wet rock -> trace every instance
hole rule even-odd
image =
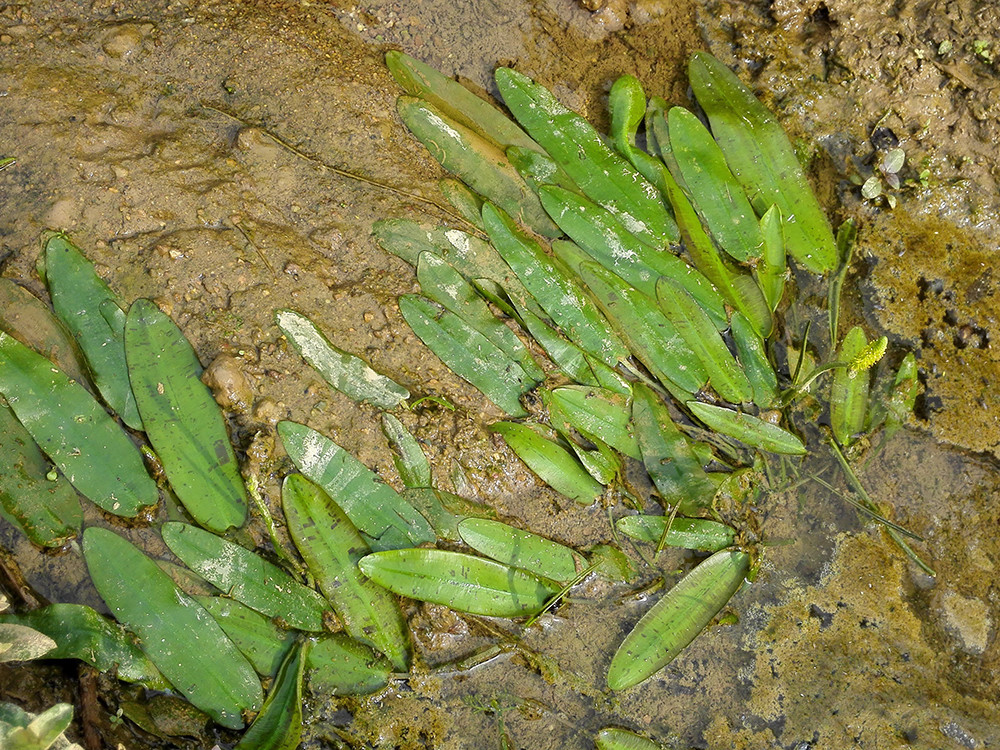
[[[211,389],[218,404],[227,411],[242,412],[249,410],[254,398],[253,390],[243,370],[242,363],[233,356],[226,354],[220,354],[206,369],[202,376],[202,381]]]
[[[111,57],[121,59],[132,57],[141,50],[145,36],[141,27],[133,24],[123,24],[112,29],[105,37],[102,43],[102,50]]]
[[[972,654],[982,654],[988,645],[993,625],[986,603],[978,599],[965,597],[950,590],[942,595],[939,607],[942,623],[947,632],[954,637],[963,651]]]

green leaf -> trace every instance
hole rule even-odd
[[[544,578],[563,584],[575,578],[580,571],[586,567],[586,560],[571,548],[545,538],[498,521],[479,518],[468,518],[460,523],[459,530],[462,540],[475,551],[506,565],[528,571]]]
[[[385,658],[368,647],[342,633],[334,633],[326,636],[316,641],[307,659],[307,680],[314,695],[323,697],[337,695],[363,695],[382,689],[387,683],[394,668]]]
[[[424,100],[436,107],[450,118],[475,131],[501,148],[512,146],[538,151],[542,148],[529,137],[508,117],[491,103],[476,95],[454,80],[412,57],[397,51],[389,51],[386,55],[386,64],[398,84],[409,94]]]
[[[409,488],[424,488],[432,486],[432,475],[430,463],[416,439],[403,425],[397,417],[388,413],[383,413],[381,420],[383,432],[394,450],[393,461],[404,485]]]
[[[650,388],[642,384],[634,384],[633,389],[632,415],[637,439],[645,468],[667,506],[680,505],[681,512],[694,513],[710,505],[716,491],[716,486],[707,475],[687,439],[675,425],[665,404]]]
[[[136,646],[131,636],[119,625],[111,622],[86,605],[59,603],[22,614],[0,614],[0,622],[25,625],[45,634],[55,642],[55,648],[45,656],[49,659],[80,659],[102,672],[114,672],[118,678],[130,682],[139,682],[151,689],[168,689],[169,685],[147,656]]]
[[[837,256],[831,227],[814,194],[787,136],[774,116],[726,66],[707,53],[697,52],[689,62],[689,80],[699,104],[708,116],[714,136],[736,178],[750,197],[756,211],[760,216],[775,203],[787,221],[784,228],[786,247],[789,254],[813,272],[821,273],[836,267]]]
[[[749,414],[733,411],[722,407],[689,400],[686,405],[693,415],[711,429],[734,438],[752,447],[779,454],[804,455],[808,452],[801,440],[791,433],[776,425]]]
[[[3,621],[0,625],[0,663],[28,661],[40,658],[54,650],[57,644],[52,638],[30,626]]]
[[[676,226],[656,190],[628,162],[606,145],[603,139],[585,119],[565,107],[548,91],[521,74],[508,68],[500,68],[495,72],[496,81],[505,102],[518,121],[528,132],[558,163],[589,198],[615,214],[630,231],[652,247],[660,248],[679,239]]]
[[[419,337],[449,369],[473,385],[502,410],[511,416],[527,416],[520,402],[520,396],[530,391],[536,384],[518,363],[463,319],[448,310],[439,308],[429,300],[418,295],[405,295],[399,298],[400,311],[408,324]]]
[[[382,586],[409,598],[445,605],[459,611],[486,616],[517,617],[530,615],[540,610],[557,589],[531,573],[496,562],[461,553],[432,549],[405,549],[375,553],[361,559],[359,566],[363,573]]]
[[[726,327],[727,316],[722,296],[705,276],[676,255],[661,248],[653,249],[636,239],[611,213],[581,196],[554,186],[546,186],[540,189],[540,197],[543,205],[563,231],[570,237],[594,260],[651,298],[655,298],[656,281],[661,276],[667,276],[679,283],[698,300],[720,331]]]
[[[765,344],[743,313],[735,312],[731,320],[731,331],[741,366],[753,390],[753,402],[761,408],[768,408],[777,401],[779,394],[777,376],[767,356]]]
[[[143,427],[130,386],[122,327],[110,324],[100,310],[102,303],[107,302],[120,309],[123,304],[96,273],[93,266],[65,236],[57,234],[49,238],[45,247],[45,271],[55,313],[75,338],[86,359],[98,390],[108,405],[133,429],[140,431]]]
[[[302,683],[306,658],[311,646],[310,641],[294,643],[283,661],[260,712],[236,746],[234,750],[297,750],[302,730]]]
[[[618,728],[610,727],[601,730],[595,740],[596,750],[662,750],[662,746],[632,732]]]
[[[194,600],[179,590],[159,568],[137,548],[113,532],[92,526],[83,533],[84,556],[94,585],[117,619],[137,635],[143,649],[164,676],[194,705],[207,713],[221,725],[234,729],[243,728],[242,710],[258,710],[262,700],[261,686],[251,666],[206,611]]]
[[[603,486],[589,475],[572,455],[558,444],[546,438],[527,425],[510,422],[498,422],[491,425],[490,429],[500,434],[512,449],[536,475],[558,492],[582,504],[592,504],[603,492]]]
[[[484,222],[491,239],[500,253],[531,295],[571,341],[609,366],[613,366],[628,354],[624,346],[612,330],[593,301],[575,278],[546,254],[539,244],[519,230],[508,217],[489,204],[485,204],[483,213]]]
[[[770,310],[774,313],[781,301],[788,272],[787,269],[783,223],[779,208],[773,204],[760,219],[760,227],[763,240],[763,252],[754,269],[754,275]]]
[[[496,513],[492,508],[466,499],[449,492],[430,487],[408,488],[401,493],[405,499],[416,508],[428,519],[439,539],[450,541],[460,541],[459,524],[468,517],[483,518],[494,518]]]
[[[682,548],[713,552],[732,546],[735,539],[735,530],[728,525],[707,519],[678,517],[674,518],[665,537],[664,533],[669,516],[635,515],[620,518],[616,523],[616,527],[619,532],[639,541],[647,542]]]
[[[34,544],[45,547],[60,547],[78,534],[82,521],[82,512],[79,497],[64,476],[55,473],[49,478],[51,465],[30,435],[9,407],[0,404],[0,471],[0,514],[23,531]]]
[[[371,646],[387,656],[397,669],[405,671],[409,664],[409,652],[404,620],[396,602],[383,590],[359,573],[357,563],[370,549],[343,511],[321,488],[300,475],[292,474],[285,478],[282,489],[282,502],[290,535],[324,595],[342,620],[346,631],[351,637]]]
[[[544,236],[557,236],[561,233],[544,212],[537,197],[509,162],[503,150],[464,125],[452,120],[435,106],[425,101],[404,96],[397,99],[397,111],[408,128],[444,168],[459,178],[478,194],[502,208],[521,223]]]
[[[128,313],[125,332],[125,346],[132,386],[148,438],[156,451],[174,492],[197,523],[214,531],[221,531],[244,523],[248,498],[220,410],[208,388],[200,380],[202,368],[192,347],[176,324],[150,300],[140,299],[133,303]]]
[[[5,742],[4,747],[10,750],[45,750],[55,744],[71,723],[73,714],[73,705],[61,702],[32,718],[26,726],[16,728],[5,737],[0,736]]]
[[[275,317],[277,325],[300,354],[323,378],[333,388],[359,403],[366,402],[383,409],[391,409],[409,397],[408,390],[387,377],[376,372],[361,359],[332,346],[311,320],[295,311],[284,309],[277,311]]]
[[[725,400],[732,403],[750,402],[753,397],[753,390],[742,369],[731,353],[709,317],[694,298],[681,285],[663,276],[656,285],[657,299],[661,310],[690,350],[701,363],[708,376],[709,385]]]
[[[42,450],[77,490],[108,512],[133,518],[144,508],[155,504],[158,499],[157,487],[147,473],[138,450],[121,429],[85,389],[54,368],[50,362],[6,334],[0,333],[0,391],[19,420]]]
[[[462,276],[449,264],[433,253],[425,252],[420,255],[417,266],[417,276],[423,294],[461,318],[509,357],[518,363],[534,386],[543,381],[545,376],[524,345],[511,329],[494,315],[484,300]]]
[[[605,389],[586,386],[563,386],[550,391],[548,396],[571,425],[585,437],[599,440],[633,459],[640,459],[640,452],[630,423],[631,411],[629,398]]]
[[[314,632],[323,630],[323,614],[327,607],[322,597],[315,591],[300,584],[279,568],[251,551],[197,527],[177,522],[167,522],[161,528],[162,538],[173,553],[195,572],[231,597],[270,617],[280,617],[291,627]]]
[[[459,180],[448,178],[444,178],[439,181],[439,186],[443,195],[462,217],[481,231],[485,231],[482,225],[481,213],[483,199]]]
[[[612,660],[608,675],[608,685],[613,690],[623,690],[644,681],[672,661],[711,621],[728,602],[742,584],[749,569],[750,557],[746,552],[735,550],[723,550],[715,553],[689,573],[643,616],[619,647]]]
[[[859,372],[845,366],[836,368],[833,373],[830,394],[830,423],[834,436],[841,445],[849,445],[853,440],[855,435],[863,431],[869,391],[870,373],[866,370]],[[837,358],[841,362],[852,362],[865,348],[867,341],[863,328],[856,326],[850,329],[841,344]]]
[[[280,421],[276,427],[285,450],[299,471],[306,477],[324,489],[362,534],[370,546],[375,550],[413,546],[435,540],[435,535],[428,522],[375,474],[345,450],[321,434],[303,425],[288,421]]]
[[[684,187],[695,209],[718,246],[738,261],[745,262],[760,257],[763,251],[763,240],[757,218],[744,190],[732,174],[721,150],[706,128],[696,116],[681,106],[669,109],[668,122],[671,149],[680,173],[678,180]]]
[[[626,342],[633,355],[649,369],[651,373],[665,385],[674,384],[685,392],[696,393],[708,383],[708,374],[703,365],[680,337],[671,323],[664,315],[654,300],[639,292],[615,275],[595,263],[585,263],[580,266],[580,275],[619,334]]]
[[[275,675],[283,659],[298,636],[296,632],[282,629],[266,616],[237,600],[222,596],[196,596],[195,598],[215,619],[226,634],[262,677],[270,677]]]

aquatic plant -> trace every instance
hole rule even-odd
[[[407,93],[399,102],[400,116],[439,161],[463,181],[443,185],[463,230],[388,219],[374,229],[383,247],[414,264],[422,293],[398,300],[403,317],[431,350],[507,415],[491,426],[541,479],[577,503],[607,502],[618,531],[638,542],[710,553],[652,607],[617,648],[606,677],[610,690],[624,690],[650,677],[689,645],[752,576],[763,544],[749,502],[774,489],[767,468],[792,471],[822,441],[841,464],[860,509],[879,521],[906,550],[906,531],[885,518],[850,468],[858,436],[898,430],[912,408],[918,383],[913,355],[872,387],[870,373],[888,347],[856,327],[839,336],[839,297],[853,240],[853,224],[844,224],[835,237],[778,122],[727,68],[703,53],[690,61],[691,84],[711,130],[692,112],[646,97],[636,79],[624,77],[611,89],[611,135],[607,139],[520,72],[500,68],[496,81],[517,124],[488,102],[411,58],[391,52],[387,63]],[[79,605],[57,604],[32,612],[0,615],[0,622],[37,631],[56,645],[46,658],[75,658],[157,690],[171,687],[222,726],[241,730],[248,715],[259,711],[238,748],[296,747],[300,735],[302,686],[339,695],[375,692],[411,667],[408,627],[394,593],[485,617],[526,618],[526,629],[590,574],[627,582],[636,576],[629,557],[616,545],[577,550],[496,520],[491,510],[434,486],[427,456],[390,410],[408,405],[411,391],[333,345],[308,318],[292,310],[277,310],[276,323],[297,351],[335,388],[380,410],[405,489],[396,491],[336,443],[305,425],[281,421],[276,430],[297,471],[284,478],[281,509],[299,559],[284,546],[254,481],[244,482],[218,407],[200,380],[201,366],[178,326],[149,300],[119,301],[66,236],[45,238],[44,269],[55,315],[48,339],[16,328],[0,335],[0,419],[8,439],[0,447],[0,465],[19,467],[0,475],[0,511],[40,546],[59,546],[79,535],[91,577],[117,622]],[[142,521],[165,496],[173,518],[153,529],[188,570],[177,579],[116,531],[82,524],[77,492],[113,516]],[[808,273],[831,273],[829,342],[819,348],[806,331],[786,330],[788,256]],[[243,532],[249,510],[271,533],[272,555],[255,549]],[[599,747],[640,747],[648,740],[609,728],[597,740]],[[798,410],[804,399],[826,401],[827,426],[818,430]],[[642,463],[649,488],[625,480],[626,463]],[[184,592],[192,575],[219,592],[208,597]],[[660,515],[637,512],[651,491],[663,507]],[[265,701],[261,679],[273,678]]]

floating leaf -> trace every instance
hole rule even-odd
[[[84,556],[94,585],[117,619],[137,635],[143,649],[164,676],[193,704],[207,713],[221,725],[234,729],[243,728],[242,710],[258,710],[263,698],[260,684],[251,666],[206,611],[194,600],[179,590],[159,568],[137,548],[113,532],[92,526],[83,533]]]
[[[343,393],[356,402],[366,402],[383,409],[393,408],[410,396],[409,391],[387,377],[376,372],[358,357],[342,351],[331,345],[311,320],[295,311],[285,309],[277,311],[275,318],[278,326],[301,355],[323,378],[331,387]]]
[[[447,170],[458,177],[477,193],[500,207],[526,226],[544,236],[557,236],[561,233],[545,213],[536,196],[508,161],[503,150],[464,125],[452,120],[439,109],[426,101],[403,96],[397,100],[397,111],[409,130],[420,140],[435,159]]]
[[[511,448],[535,474],[557,491],[581,504],[592,504],[603,492],[603,486],[589,475],[575,458],[565,449],[553,441],[549,440],[527,425],[510,422],[498,422],[491,425],[490,429],[501,434]]]
[[[724,399],[732,403],[750,402],[753,397],[753,389],[742,369],[725,344],[708,315],[688,292],[676,282],[664,277],[657,282],[656,293],[660,308],[689,349],[701,363],[708,376],[709,385]]]
[[[461,553],[432,549],[404,549],[375,553],[362,558],[359,563],[360,570],[381,586],[409,598],[445,605],[459,611],[486,616],[515,617],[530,615],[540,610],[557,589],[531,573],[496,562]]]
[[[195,598],[215,619],[226,634],[262,677],[269,677],[275,675],[284,657],[297,638],[296,632],[282,629],[269,618],[237,600],[222,596],[196,596]]]
[[[22,614],[0,614],[0,622],[24,625],[43,633],[53,641],[53,649],[46,654],[47,659],[79,659],[104,672],[113,672],[122,680],[141,683],[151,689],[166,689],[170,686],[149,659],[134,643],[132,637],[118,625],[109,621],[91,608],[83,605],[64,603],[59,603]]]
[[[148,438],[156,451],[174,491],[192,517],[201,525],[215,532],[244,523],[248,498],[220,410],[210,391],[200,380],[202,368],[192,347],[176,324],[150,300],[139,299],[129,309],[125,332],[125,347],[132,386]]]
[[[728,602],[742,584],[749,569],[750,557],[746,552],[735,550],[723,550],[715,553],[689,573],[643,616],[619,647],[612,660],[608,675],[608,685],[613,690],[622,690],[644,681],[672,661],[711,621]]]
[[[838,261],[831,227],[814,194],[785,132],[772,114],[726,66],[710,55],[696,51],[689,62],[689,80],[699,104],[708,116],[713,134],[733,173],[751,200],[757,213],[761,215],[774,203],[786,220],[785,237],[787,252],[812,271],[820,274],[833,268]]]
[[[431,487],[432,483],[431,465],[416,439],[402,424],[396,416],[385,412],[381,417],[382,429],[394,450],[393,461],[404,485],[409,488],[422,488]]]
[[[430,487],[405,489],[401,495],[428,519],[439,539],[451,541],[460,541],[458,526],[460,522],[469,517],[480,518],[494,518],[497,514],[489,507],[466,499],[449,492]]]
[[[495,73],[496,81],[505,102],[518,121],[527,131],[558,163],[589,198],[616,214],[629,230],[652,247],[662,247],[679,239],[676,227],[657,191],[624,159],[607,146],[595,129],[581,116],[562,105],[551,93],[522,74],[508,68],[499,68]]]
[[[763,253],[754,268],[754,274],[770,310],[774,312],[780,303],[788,273],[787,269],[783,223],[779,207],[772,205],[760,219],[761,235],[763,239]]]
[[[260,712],[236,746],[234,750],[297,750],[302,730],[302,684],[306,657],[312,644],[307,641],[293,644],[282,663]]]
[[[321,434],[303,425],[288,421],[278,422],[277,429],[284,448],[299,471],[306,477],[324,489],[362,534],[370,546],[376,550],[414,546],[435,540],[435,535],[428,522],[375,474],[345,450]]]
[[[629,399],[608,389],[583,386],[564,386],[550,390],[548,397],[568,422],[584,436],[599,440],[632,458],[640,459],[640,452],[630,423],[631,413]]]
[[[595,740],[596,750],[663,750],[660,745],[632,732],[618,728],[610,727],[601,730]]]
[[[696,513],[701,509],[709,506],[716,492],[716,486],[708,477],[687,439],[675,425],[664,402],[648,387],[637,383],[633,388],[632,414],[638,443],[644,465],[666,505],[673,506],[679,504],[681,512]]]
[[[445,178],[439,181],[439,186],[444,196],[464,219],[481,231],[485,231],[482,224],[481,213],[483,199],[459,180]]]
[[[849,445],[855,435],[863,430],[868,398],[870,376],[867,370],[859,372],[853,370],[848,366],[837,368],[833,374],[830,393],[830,423],[834,436],[841,445]],[[837,359],[848,364],[864,352],[867,342],[864,332],[858,325],[850,329],[841,344]]]
[[[323,599],[317,592],[300,584],[279,568],[251,551],[197,527],[177,522],[167,522],[161,528],[161,534],[169,549],[190,568],[231,597],[270,617],[281,617],[289,626],[308,631],[323,631],[323,613],[327,608]]]
[[[138,430],[143,428],[130,385],[125,352],[123,326],[111,324],[101,312],[101,303],[109,303],[120,310],[121,302],[94,270],[93,264],[63,235],[55,234],[48,239],[44,250],[46,279],[55,313],[73,335],[86,359],[96,386],[107,404],[131,427]]]
[[[129,438],[84,388],[53,367],[49,361],[6,334],[0,333],[0,390],[17,417],[43,451],[78,491],[107,511],[118,515],[135,517],[141,509],[156,504],[158,497],[156,485],[146,472],[141,456]]]
[[[713,552],[732,546],[735,539],[735,530],[728,525],[707,519],[678,517],[673,518],[665,538],[663,533],[669,520],[669,516],[636,515],[622,517],[615,524],[619,532],[639,541],[676,547]]]
[[[290,535],[323,593],[343,622],[345,629],[350,636],[371,646],[387,656],[397,669],[405,672],[409,663],[408,643],[403,618],[398,606],[388,594],[359,573],[357,561],[369,552],[368,546],[342,510],[321,488],[300,475],[292,474],[285,478],[282,489],[282,502]]]
[[[0,404],[0,479],[0,514],[23,531],[34,544],[46,547],[59,547],[78,534],[82,521],[82,512],[78,495],[64,477],[52,471],[51,465],[27,431],[8,407]]]
[[[780,454],[804,455],[808,452],[800,439],[791,433],[776,425],[749,414],[733,411],[722,407],[689,400],[686,405],[695,417],[712,429],[736,439],[752,447]]]
[[[532,533],[508,525],[498,521],[479,518],[469,518],[461,522],[459,529],[462,540],[474,550],[503,564],[529,571],[539,576],[561,583],[572,580],[586,565],[585,559],[571,548]]]
[[[434,303],[418,295],[405,295],[399,298],[400,311],[408,324],[421,339],[449,369],[472,384],[503,411],[511,416],[527,416],[520,402],[520,396],[531,390],[536,384],[518,363],[464,320],[448,310],[438,308]]]

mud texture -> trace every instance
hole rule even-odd
[[[440,223],[439,168],[394,116],[396,86],[381,62],[386,48],[401,49],[488,93],[492,68],[513,63],[604,128],[607,92],[616,76],[630,72],[673,103],[688,104],[683,62],[693,49],[707,49],[735,67],[779,115],[797,142],[834,221],[854,217],[861,226],[842,326],[863,322],[872,335],[889,334],[893,356],[916,350],[925,388],[917,418],[862,470],[862,479],[892,518],[920,535],[938,578],[926,576],[840,499],[812,484],[763,500],[759,520],[767,538],[795,543],[767,548],[760,577],[731,602],[739,623],[711,628],[655,679],[616,696],[603,688],[608,661],[624,633],[659,596],[591,580],[512,648],[469,670],[448,666],[518,632],[511,624],[460,617],[442,607],[410,605],[419,671],[378,696],[350,700],[310,694],[304,747],[495,748],[504,733],[513,747],[588,749],[598,728],[611,724],[633,728],[672,748],[980,748],[1000,746],[997,542],[1000,440],[1000,360],[997,353],[998,115],[1000,20],[992,3],[957,0],[877,4],[852,0],[606,1],[593,11],[571,0],[485,2],[120,2],[70,0],[0,5],[0,156],[17,156],[17,166],[0,172],[0,271],[44,298],[36,267],[43,229],[65,229],[123,298],[153,297],[185,331],[211,374],[247,472],[263,479],[267,500],[277,512],[277,483],[289,468],[273,435],[276,420],[291,417],[327,434],[395,485],[398,481],[376,412],[332,391],[304,365],[273,324],[274,310],[288,306],[309,315],[333,342],[422,395],[442,395],[459,407],[454,413],[432,403],[398,415],[425,445],[439,485],[493,506],[509,521],[581,549],[611,540],[603,508],[580,508],[541,485],[485,427],[501,414],[425,349],[401,320],[395,299],[417,288],[412,268],[378,248],[369,236],[372,222],[392,215]],[[99,605],[77,550],[43,555],[2,525],[0,541],[41,597]],[[0,668],[0,696],[36,712],[59,700],[83,700],[95,678],[75,666],[42,663]],[[101,678],[97,711],[70,731],[81,742],[85,725],[110,746],[145,747],[158,740],[113,714],[142,697]],[[863,200],[853,178],[868,179],[889,136],[875,128],[888,128],[907,154],[897,205]],[[194,740],[189,719],[164,746],[206,747],[233,739],[207,730]],[[670,584],[694,561],[667,554],[658,568]],[[128,531],[154,555],[163,555],[147,529]]]

